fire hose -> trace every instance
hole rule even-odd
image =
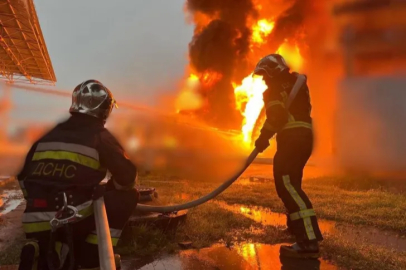
[[[217,188],[210,193],[198,199],[182,204],[166,206],[155,206],[140,204],[136,205],[136,210],[144,212],[170,213],[195,207],[204,203],[212,199],[220,194],[236,181],[255,159],[259,153],[255,148],[249,156],[246,161],[242,169],[241,169],[234,175]]]
[[[145,212],[170,213],[195,207],[204,203],[214,198],[220,194],[225,190],[238,179],[241,175],[250,165],[255,159],[259,153],[257,149],[254,149],[249,156],[244,164],[243,168],[217,188],[210,193],[198,199],[182,204],[166,206],[155,206],[140,204],[136,205],[136,210]],[[298,74],[297,79],[295,83],[285,104],[286,111],[288,110],[298,92],[306,81],[306,76]]]

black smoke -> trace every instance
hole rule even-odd
[[[199,12],[217,18],[212,21],[200,32],[195,35],[189,45],[189,54],[192,67],[199,73],[212,72],[222,73],[222,79],[214,85],[210,86],[210,89],[202,89],[202,95],[206,98],[208,106],[205,110],[205,120],[212,125],[224,128],[237,128],[240,124],[240,116],[235,109],[235,103],[232,82],[235,78],[234,74],[237,66],[240,69],[246,65],[246,58],[249,48],[251,32],[247,25],[247,18],[256,16],[255,8],[251,0],[188,0],[186,6],[187,10],[192,13]]]
[[[306,20],[309,16],[315,16],[316,14],[314,7],[316,1],[306,0],[297,0],[293,1],[289,0],[285,2],[291,3],[290,7],[288,8],[278,16],[275,22],[275,26],[272,32],[268,37],[269,46],[271,50],[276,50],[287,39],[294,39],[300,41],[299,35],[304,32],[305,28]]]
[[[214,71],[222,74],[222,79],[208,88],[201,88],[201,94],[205,98],[207,106],[201,115],[209,124],[222,128],[240,128],[241,122],[241,115],[235,108],[234,90],[231,82],[239,82],[252,71],[252,64],[247,57],[250,52],[250,48],[252,33],[247,24],[248,19],[258,19],[258,12],[254,4],[255,0],[187,0],[186,9],[193,14],[197,12],[205,14],[214,19],[201,30],[195,31],[195,35],[189,45],[189,53],[191,65],[195,71],[201,74]],[[254,53],[254,57],[258,58],[266,54],[275,52],[280,45],[287,39],[297,38],[304,26],[306,17],[312,15],[312,0],[283,0],[285,4],[289,7],[277,17],[273,31],[268,37],[267,44]],[[260,4],[272,13],[274,5],[281,4],[281,0],[265,0]]]

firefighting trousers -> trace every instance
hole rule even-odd
[[[274,176],[277,194],[283,202],[288,214],[288,225],[289,229],[296,237],[296,241],[321,241],[323,238],[319,228],[315,212],[311,202],[306,194],[302,189],[303,170],[307,162],[311,155],[313,147],[313,134],[311,130],[298,129],[283,132],[277,136],[277,151],[274,158]]]
[[[80,269],[89,269],[99,267],[98,246],[94,215],[91,216],[71,225],[74,245],[75,267],[80,267]],[[116,246],[122,231],[130,216],[135,209],[138,199],[138,192],[134,190],[127,191],[111,190],[106,192],[104,196],[105,204],[113,246]],[[26,235],[27,239],[31,239],[37,241],[39,246],[39,250],[38,269],[48,270],[47,259],[47,255],[49,247],[50,235],[50,231],[41,231],[43,232],[27,233]],[[65,255],[67,246],[66,235],[63,234],[63,229],[57,231],[55,250],[56,254],[61,258]],[[67,262],[63,269],[67,269]]]

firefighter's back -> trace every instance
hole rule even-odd
[[[105,132],[102,122],[90,116],[79,115],[81,116],[73,116],[66,121],[58,125],[36,142],[27,156],[26,163],[23,171],[18,178],[27,202],[26,210],[23,216],[23,226],[26,233],[36,233],[50,230],[49,221],[62,206],[62,191],[67,194],[69,204],[78,208],[80,214],[86,217],[92,213],[92,203],[91,199],[93,188],[104,179],[107,170],[101,166],[98,150],[101,132]]]
[[[99,159],[99,154],[97,150],[100,138],[100,134],[104,129],[103,125],[91,117],[87,116],[74,116],[65,122],[58,125],[40,139],[34,145],[31,160],[29,160],[28,169],[24,183],[25,188],[28,196],[33,190],[43,189],[47,192],[53,192],[62,191],[70,189],[86,189],[91,188],[98,184],[106,175],[106,169],[102,168]]]

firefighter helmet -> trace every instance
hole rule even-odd
[[[260,60],[257,64],[255,68],[254,73],[256,75],[262,75],[262,76],[266,75],[272,78],[276,77],[279,74],[285,70],[289,70],[289,68],[284,59],[281,55],[277,54],[269,54]]]
[[[88,115],[104,120],[108,118],[113,108],[117,104],[110,90],[106,87],[100,82],[96,80],[87,80],[78,85],[74,90],[72,94],[72,104],[70,108],[70,113],[79,113]]]

